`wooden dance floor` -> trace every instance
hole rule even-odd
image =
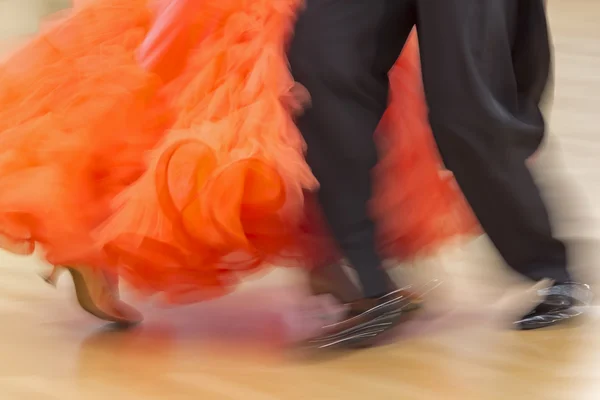
[[[594,307],[587,318],[553,329],[531,332],[517,332],[499,329],[522,303],[519,290],[505,296],[503,290],[519,284],[499,263],[484,239],[465,247],[448,249],[434,259],[420,262],[408,272],[421,280],[433,275],[446,281],[430,299],[432,312],[402,328],[393,344],[320,360],[299,359],[283,351],[288,335],[284,315],[295,306],[294,292],[284,288],[298,286],[298,277],[290,271],[277,271],[255,281],[230,298],[190,307],[167,309],[141,303],[148,320],[130,332],[116,332],[83,313],[74,303],[71,281],[65,276],[57,289],[49,287],[35,274],[47,268],[37,260],[0,253],[0,400],[143,400],[230,399],[243,400],[374,399],[431,400],[472,399],[591,400],[600,397],[600,314]],[[556,89],[551,118],[551,140],[540,160],[540,181],[556,209],[559,233],[572,238],[587,237],[576,248],[576,272],[588,282],[600,282],[596,274],[600,261],[594,239],[600,239],[599,209],[600,181],[600,0],[549,0],[556,50]],[[1,0],[0,5],[0,49],[8,49],[20,34],[31,33],[49,0]],[[567,179],[556,171],[567,172]]]

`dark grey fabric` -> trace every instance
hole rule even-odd
[[[526,159],[536,151],[544,137],[545,125],[539,106],[550,73],[551,55],[543,0],[307,0],[306,10],[300,15],[289,55],[293,76],[311,92],[312,106],[297,122],[308,145],[307,160],[321,184],[319,199],[334,235],[344,253],[356,270],[368,296],[384,292],[385,282],[380,260],[375,249],[375,227],[366,209],[371,195],[371,171],[378,158],[372,135],[387,105],[388,87],[387,73],[397,58],[413,26],[417,26],[420,42],[423,77],[433,133],[447,168],[453,171],[461,188],[483,227],[508,264],[520,273],[533,279],[550,278],[561,282],[568,280],[566,250],[562,242],[554,238],[545,204],[526,164]]]

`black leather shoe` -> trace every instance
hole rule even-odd
[[[547,327],[570,320],[583,314],[586,307],[590,306],[593,298],[593,293],[588,285],[576,283],[556,284],[548,289],[539,290],[538,296],[545,298],[533,311],[514,323],[516,328],[522,330],[529,330]]]
[[[401,322],[411,306],[411,300],[403,291],[398,290],[376,299],[362,299],[348,304],[348,313],[342,321],[322,327],[321,335],[306,342],[303,347],[307,350],[353,348],[367,347],[373,344],[375,338],[388,331]]]

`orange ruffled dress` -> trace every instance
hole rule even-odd
[[[269,264],[313,267],[338,256],[309,193],[319,187],[303,158],[304,144],[283,101],[293,84],[284,51],[300,4],[298,0],[89,0],[76,4],[70,15],[55,23],[0,66],[0,230],[3,248],[23,254],[31,253],[37,243],[52,264],[89,265],[116,271],[144,294],[164,293],[168,302],[195,302],[227,293],[245,275]],[[407,258],[436,248],[449,239],[473,232],[477,225],[450,175],[443,173],[429,128],[421,83],[416,38],[412,38],[391,74],[392,100],[377,137],[385,151],[378,170],[373,212],[381,227],[381,248],[386,256]]]

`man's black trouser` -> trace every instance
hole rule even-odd
[[[536,280],[547,278],[560,282],[569,281],[565,245],[554,237],[545,205],[525,161],[537,150],[544,136],[544,121],[538,106],[550,74],[551,54],[543,0],[307,0],[306,8],[299,17],[289,56],[293,76],[311,92],[312,105],[297,123],[308,145],[307,160],[320,183],[319,199],[331,229],[343,252],[357,271],[367,296],[377,296],[388,290],[380,258],[375,249],[375,227],[366,207],[372,193],[371,171],[379,159],[372,136],[386,108],[388,97],[388,72],[397,59],[412,28],[416,24],[419,34],[423,79],[433,132],[446,167],[453,172],[462,190],[484,229],[508,264],[523,275]]]

